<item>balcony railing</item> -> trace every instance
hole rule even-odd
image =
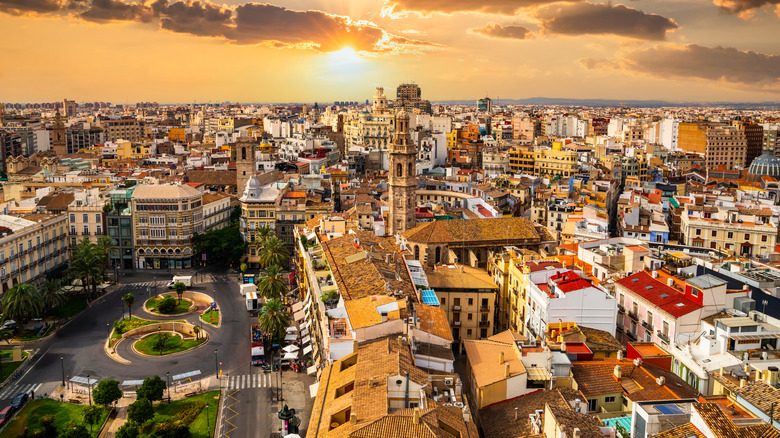
[[[489,312],[489,306],[481,306],[480,308],[480,312]]]
[[[456,312],[460,312],[461,310],[461,306],[454,306],[453,305],[452,310]]]
[[[642,321],[642,326],[645,327],[651,334],[654,330],[654,328],[650,322],[646,321]]]
[[[479,323],[479,327],[488,327],[490,326],[490,322],[488,321],[480,320]]]
[[[637,339],[637,335],[629,330],[624,332],[628,338],[634,341],[638,340]]]
[[[663,342],[668,343],[669,343],[670,340],[669,337],[659,330],[657,333],[658,338],[662,340]]]
[[[629,318],[636,322],[640,322],[639,321],[638,315],[635,312],[631,311],[629,311],[628,314]]]
[[[87,236],[91,234],[92,233],[88,230],[86,230],[82,232],[82,236],[83,235]]]
[[[625,307],[623,305],[619,304],[616,306],[618,307],[618,311],[621,313],[625,313]]]
[[[71,230],[67,233],[72,236],[78,235],[78,234],[75,230]],[[58,235],[57,237],[59,237]]]
[[[453,326],[461,326],[461,321],[453,321]]]

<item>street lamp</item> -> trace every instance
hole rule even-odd
[[[215,370],[218,380],[219,378],[219,371],[218,354],[218,350],[216,349],[214,350],[215,360]]]
[[[166,378],[168,397],[168,403],[172,402],[171,401],[170,388],[170,372],[166,372]]]
[[[89,401],[89,405],[93,404],[92,403],[91,396],[91,383],[90,376],[88,373],[87,378],[88,393]]]
[[[211,436],[210,426],[209,411],[209,405],[207,402],[205,406],[206,407],[207,413],[207,438],[210,438]]]
[[[116,263],[114,266],[115,274],[115,282],[118,283],[118,273],[119,267]]]
[[[63,392],[65,389],[65,385],[66,385],[65,381],[64,364],[64,355],[61,354],[60,356],[61,362],[62,378]]]

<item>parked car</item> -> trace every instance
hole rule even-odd
[[[10,407],[14,410],[18,410],[22,408],[29,398],[29,394],[27,393],[21,393],[17,395],[16,395],[11,403]]]
[[[7,406],[1,410],[0,411],[0,426],[4,425],[10,418],[12,414],[14,411],[12,407],[11,406]]]

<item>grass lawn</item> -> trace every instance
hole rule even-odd
[[[69,298],[59,306],[53,310],[53,316],[60,318],[70,318],[76,315],[88,307],[87,299],[83,296],[75,296],[70,298]]]
[[[211,391],[185,399],[174,401],[170,403],[162,402],[154,406],[155,414],[154,418],[149,422],[153,424],[159,423],[173,418],[187,420],[182,418],[183,413],[188,410],[186,407],[200,411],[196,417],[189,424],[189,426],[192,438],[205,438],[214,436],[215,426],[220,394],[220,391]],[[142,433],[138,438],[147,438],[152,429],[148,422],[142,429]],[[207,424],[210,430],[207,433]],[[204,407],[208,403],[208,408]],[[178,418],[175,417],[179,414]]]
[[[51,415],[55,417],[54,425],[60,432],[69,422],[83,423],[83,405],[74,405],[66,403],[62,403],[49,399],[31,400],[0,433],[0,438],[14,438],[20,435],[26,426],[31,434],[35,431],[39,429],[39,421],[41,417]],[[92,426],[92,437],[96,436],[101,424],[106,420],[109,410],[107,407],[98,424]],[[89,425],[85,425],[89,430]]]
[[[219,319],[220,317],[219,310],[214,309],[216,310],[209,310],[203,314],[202,313],[201,318],[204,322],[209,323],[215,326],[219,325]]]
[[[163,355],[184,351],[195,347],[205,342],[206,338],[182,340],[182,336],[177,334],[168,338],[166,341],[162,354]],[[159,356],[161,351],[156,346],[156,342],[160,335],[161,334],[155,334],[146,337],[138,341],[134,344],[136,349],[141,352],[148,355]]]
[[[21,361],[11,362],[12,354],[12,350],[5,350],[1,352],[2,362],[2,368],[0,371],[0,382],[4,382],[24,361],[24,360]],[[28,352],[22,351],[22,357],[24,358],[28,356]]]
[[[36,329],[35,328],[31,329],[26,329],[22,331],[20,335],[15,338],[15,340],[20,341],[29,341],[36,340],[42,338],[46,336],[52,332],[54,328],[54,324],[50,324],[42,335],[38,336],[40,328]]]
[[[188,312],[193,302],[187,299],[182,299],[181,302],[178,302],[178,296],[174,295],[167,295],[172,297],[177,300],[177,305],[171,313],[167,313],[172,315],[185,313]],[[147,301],[145,305],[146,309],[158,313],[163,314],[157,311],[156,308],[157,304],[160,299],[156,298],[152,298]]]

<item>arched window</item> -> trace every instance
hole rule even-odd
[[[435,260],[437,264],[441,262],[441,249],[440,247],[436,247],[435,252]]]
[[[247,157],[246,147],[242,147],[242,159],[246,159]]]
[[[409,162],[407,168],[407,175],[409,176],[413,176],[415,172],[413,170],[413,163]]]
[[[402,177],[402,171],[403,167],[402,163],[398,163],[397,166],[397,177]]]
[[[419,255],[420,251],[419,250],[419,246],[417,245],[415,245],[414,250],[414,258],[417,260],[419,260]]]

